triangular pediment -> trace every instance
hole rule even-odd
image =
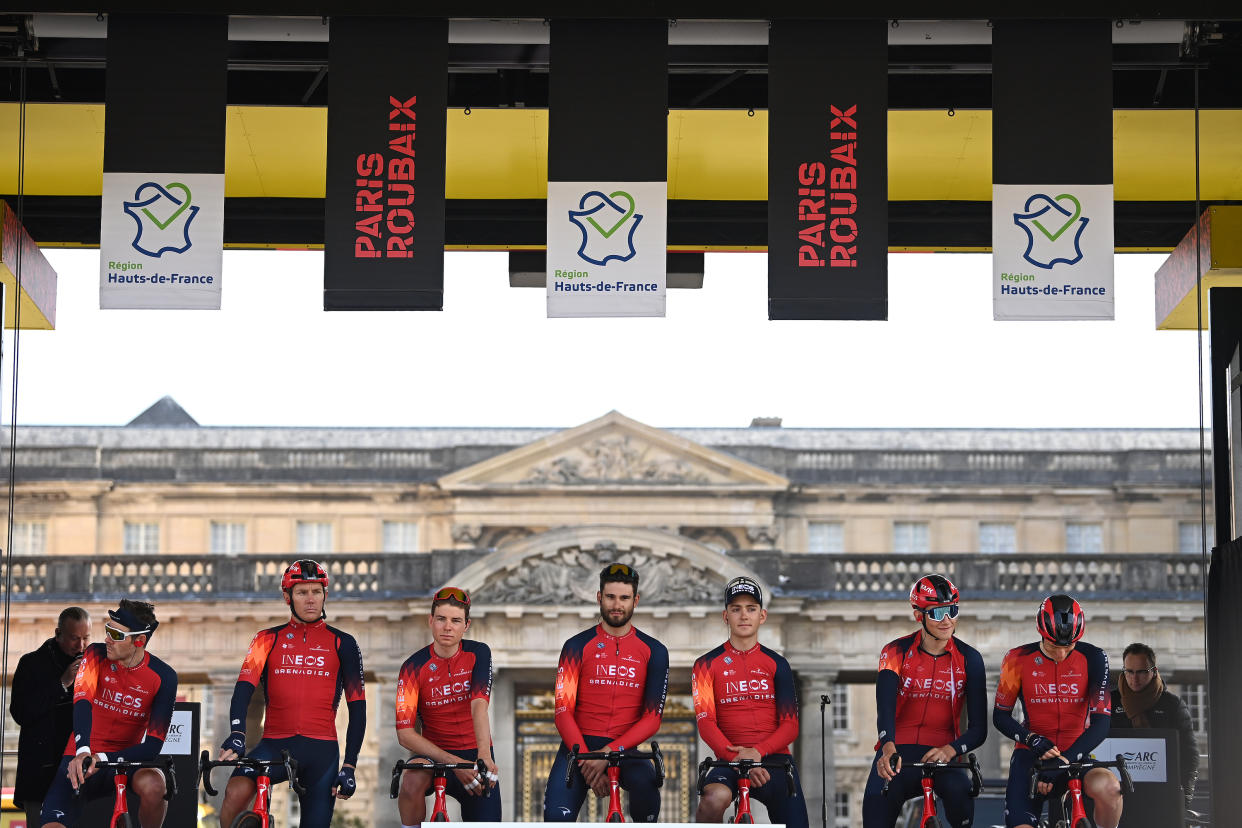
[[[448,474],[438,481],[442,490],[492,488],[601,487],[656,488],[681,487],[778,491],[788,489],[788,479],[771,471],[657,428],[653,428],[613,411],[604,416]]]

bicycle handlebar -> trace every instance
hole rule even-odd
[[[306,791],[297,777],[298,763],[290,754],[288,750],[282,750],[279,758],[271,759],[260,759],[249,757],[241,757],[231,760],[211,760],[209,752],[205,750],[200,753],[199,769],[201,783],[208,796],[217,796],[218,792],[210,784],[210,771],[216,767],[227,766],[251,768],[267,776],[272,767],[283,766],[287,774],[290,787],[300,796],[304,796]]]
[[[760,768],[783,771],[786,779],[787,795],[791,797],[797,792],[793,772],[792,761],[790,757],[782,757],[781,759],[765,761],[756,761],[748,759],[734,760],[725,760],[709,757],[700,762],[698,777],[698,787],[701,792],[706,782],[707,773],[711,768],[724,767],[736,769],[740,774],[747,775],[751,769]]]
[[[448,771],[457,770],[475,769],[481,774],[489,773],[485,764],[481,758],[473,762],[443,763],[430,761],[430,757],[417,756],[407,760],[398,760],[394,766],[390,786],[390,798],[394,799],[398,797],[401,774],[405,770],[418,770],[432,772],[433,777],[445,777]],[[424,762],[414,761],[418,759],[428,759]]]
[[[163,798],[167,801],[171,800],[178,792],[175,770],[172,757],[164,757],[160,759],[137,762],[123,760],[95,762],[93,755],[87,755],[82,761],[82,770],[84,774],[94,763],[97,769],[112,769],[128,773],[134,770],[148,768],[162,771],[166,781],[166,791]],[[76,796],[81,793],[81,786],[73,791]]]
[[[662,753],[657,742],[651,742],[651,751],[642,751],[635,749],[615,751],[579,752],[579,745],[573,745],[569,753],[566,774],[566,787],[571,787],[573,779],[573,772],[577,767],[577,760],[604,760],[611,766],[618,766],[622,760],[650,759],[653,763],[657,776],[656,788],[662,787],[665,777],[665,768]]]
[[[1123,755],[1118,753],[1113,761],[1103,761],[1090,758],[1076,762],[1064,762],[1057,758],[1037,762],[1030,771],[1029,797],[1034,799],[1040,774],[1053,774],[1066,773],[1072,778],[1081,778],[1085,772],[1097,767],[1102,768],[1114,767],[1119,770],[1124,793],[1133,793],[1134,787]]]
[[[977,798],[983,788],[979,764],[975,754],[969,753],[963,761],[960,757],[955,761],[945,762],[917,762],[905,764],[905,768],[920,769],[924,776],[934,776],[942,771],[952,769],[959,769],[968,771],[971,777],[971,785],[970,798]],[[893,753],[889,758],[890,766],[894,771],[898,771],[897,764],[898,754]],[[886,780],[882,788],[882,794],[887,795],[891,780]]]

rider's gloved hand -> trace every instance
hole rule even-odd
[[[356,784],[354,768],[347,766],[343,766],[338,774],[335,785],[337,798],[347,799],[355,793],[356,789]]]
[[[220,751],[233,751],[238,758],[244,757],[246,750],[246,745],[245,734],[234,731],[229,736],[220,746]]]
[[[1036,757],[1041,757],[1049,750],[1055,748],[1055,744],[1049,739],[1031,731],[1022,741],[1032,750]]]

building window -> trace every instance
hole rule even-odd
[[[1066,552],[1072,554],[1101,554],[1103,550],[1103,526],[1098,523],[1071,523],[1066,525]]]
[[[333,537],[332,524],[327,522],[298,521],[296,532],[296,546],[297,554],[307,556],[321,555],[333,552]]]
[[[210,523],[210,552],[214,555],[237,555],[246,553],[246,527],[244,523],[214,522]]]
[[[1013,523],[981,522],[979,526],[979,552],[986,554],[1012,554],[1016,552],[1016,527]]]
[[[22,521],[13,523],[13,533],[12,552],[16,555],[46,555],[46,546],[47,524],[43,522],[35,522]]]
[[[387,553],[410,552],[415,552],[419,551],[418,540],[418,526],[417,522],[399,521],[383,521],[382,528],[382,551]]]
[[[833,809],[834,819],[834,828],[850,828],[851,824],[850,819],[850,796],[848,792],[835,792]]]
[[[1187,707],[1195,732],[1201,735],[1205,735],[1207,730],[1207,688],[1205,684],[1199,683],[1189,683],[1180,685],[1178,694]]]
[[[832,686],[829,708],[831,712],[831,724],[834,731],[850,731],[850,709],[849,684],[838,683]]]
[[[927,554],[930,550],[930,539],[929,524],[925,522],[900,522],[893,523],[893,552],[904,554]]]
[[[1178,522],[1178,551],[1182,554],[1201,555],[1203,544],[1202,524],[1197,521],[1192,522]],[[1207,527],[1207,548],[1210,553],[1214,545],[1214,525],[1209,523]]]
[[[825,522],[813,521],[808,524],[808,553],[820,553],[835,554],[844,552],[844,541],[843,522]]]
[[[154,555],[159,553],[159,525],[155,523],[134,523],[126,522],[124,525],[123,550],[126,555]]]

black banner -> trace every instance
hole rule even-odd
[[[773,20],[769,36],[768,251],[769,319],[885,320],[887,316],[888,195],[887,190],[887,21],[819,21]]]
[[[668,22],[661,20],[552,20],[550,39],[548,180],[552,181],[667,181]]]
[[[324,310],[442,310],[445,231],[445,164],[448,46],[447,21],[404,18],[333,18],[331,22],[327,156],[325,201]]]
[[[997,20],[993,29],[993,181],[997,184],[1021,184],[1044,183],[1097,185],[1113,183],[1112,22],[1105,20]]]
[[[107,21],[104,172],[197,173],[224,174],[227,89],[228,28],[226,16],[182,14],[162,15],[110,14]]]

